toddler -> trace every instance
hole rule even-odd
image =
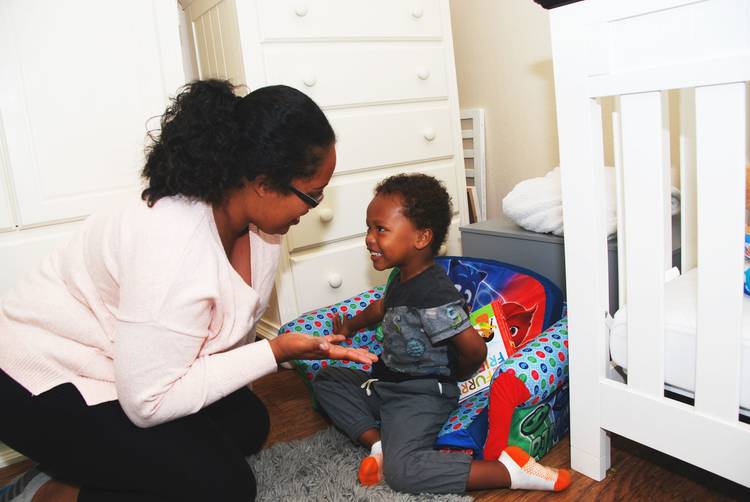
[[[383,350],[371,373],[340,367],[325,367],[313,382],[313,389],[320,405],[337,427],[371,451],[361,462],[358,477],[362,485],[374,485],[384,479],[392,489],[403,492],[460,493],[471,490],[505,487],[524,489],[562,490],[570,484],[570,472],[541,466],[520,448],[509,446],[496,459],[474,460],[467,454],[436,451],[433,446],[439,430],[458,404],[459,392],[457,382],[472,376],[486,358],[486,344],[473,328],[464,307],[464,301],[444,270],[434,259],[446,236],[452,217],[450,197],[441,183],[434,178],[423,174],[401,174],[385,179],[375,188],[375,196],[368,206],[366,243],[374,268],[380,271],[393,268],[383,298],[372,303],[358,315],[348,319],[334,318],[334,333],[351,336],[361,328],[382,322]]]

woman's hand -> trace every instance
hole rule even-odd
[[[348,347],[343,347],[337,344],[347,339],[342,335],[315,336],[299,333],[287,333],[274,338],[269,342],[277,362],[280,363],[295,359],[344,359],[366,364],[377,362],[377,356],[363,349]]]

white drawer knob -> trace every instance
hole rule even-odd
[[[294,13],[299,17],[303,17],[307,15],[308,11],[307,7],[305,4],[301,4],[296,7]]]
[[[337,273],[334,273],[329,276],[328,281],[329,286],[334,289],[338,288],[342,285],[343,281],[341,275]]]
[[[317,82],[317,77],[313,74],[308,74],[303,78],[303,82],[305,86],[309,87],[313,87]]]
[[[429,142],[433,141],[434,140],[436,136],[436,132],[434,128],[425,128],[423,132],[423,137]]]
[[[439,249],[437,253],[441,256],[443,256],[447,254],[447,246],[446,244],[442,244]]]
[[[420,67],[418,68],[417,69],[417,75],[420,80],[427,80],[430,76],[430,72],[428,68],[424,67]]]
[[[330,208],[326,207],[319,210],[319,218],[321,222],[326,223],[327,223],[333,220],[334,214],[333,210]]]
[[[420,19],[423,15],[423,9],[420,7],[415,7],[412,11],[412,17],[414,17],[416,19]]]

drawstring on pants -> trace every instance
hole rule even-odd
[[[379,379],[373,378],[365,381],[360,387],[363,389],[365,389],[366,393],[367,396],[371,396],[371,387],[374,382],[379,381]]]

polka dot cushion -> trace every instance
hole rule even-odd
[[[378,286],[333,305],[306,313],[297,319],[281,326],[279,334],[290,332],[299,332],[319,336],[331,334],[333,317],[337,315],[349,318],[359,313],[371,303],[383,297],[384,286]],[[317,373],[325,366],[338,366],[359,369],[367,372],[371,371],[371,366],[346,360],[295,360],[294,364],[296,368],[308,382],[312,381]],[[341,344],[366,349],[378,356],[382,351],[382,346],[377,337],[377,329],[363,329]]]
[[[500,372],[509,372],[516,375],[527,387],[532,396],[519,406],[524,407],[534,405],[545,399],[568,381],[568,342],[567,317],[564,317],[540,335],[523,346],[499,367],[492,379]]]
[[[500,365],[493,376],[493,381],[501,372],[513,372],[527,387],[531,395],[529,399],[517,407],[513,416],[514,422],[518,422],[515,417],[527,414],[540,404],[554,400],[556,391],[566,385],[568,380],[568,354],[567,315],[522,347],[514,354]],[[438,435],[436,443],[438,447],[460,448],[473,450],[476,456],[480,456],[487,434],[487,410],[489,398],[489,387],[463,401],[446,422]],[[563,424],[554,424],[558,431],[567,431],[567,422]],[[552,416],[553,420],[567,420],[567,413]],[[564,400],[563,406],[567,406],[567,393]],[[554,436],[559,439],[561,434]],[[514,431],[510,431],[513,438]]]
[[[437,437],[440,437],[458,431],[466,429],[476,421],[478,416],[484,412],[488,406],[490,386],[471,396],[459,404],[458,408],[449,418],[446,422]],[[486,424],[487,420],[485,416],[484,421],[485,425],[484,429],[486,435]]]

